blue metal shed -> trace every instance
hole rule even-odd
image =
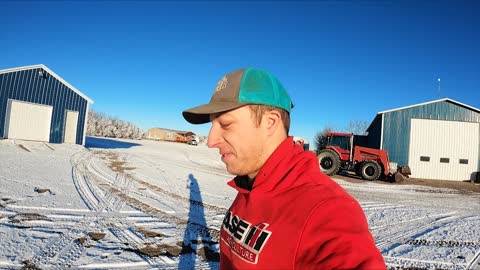
[[[432,179],[461,180],[469,180],[475,177],[476,172],[480,170],[480,109],[446,98],[437,100],[390,110],[379,112],[374,119],[367,130],[369,146],[375,148],[387,150],[391,161],[396,162],[401,166],[407,165],[411,167],[413,177]]]
[[[0,70],[0,138],[46,141],[52,143],[68,143],[85,144],[86,127],[89,105],[94,102],[43,64],[29,66]]]

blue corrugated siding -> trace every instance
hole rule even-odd
[[[367,140],[368,144],[367,147],[378,149],[380,149],[381,131],[381,115],[377,115],[369,127],[368,132],[368,136]]]
[[[469,122],[480,122],[480,113],[456,104],[446,101],[438,102],[391,112],[384,113],[383,138],[383,147],[381,148],[388,151],[391,161],[396,162],[401,166],[408,165],[410,130],[410,119],[413,118],[426,119]]]
[[[44,78],[37,75],[41,68],[34,69],[0,74],[0,137],[5,137],[4,130],[6,117],[7,101],[11,99],[53,106],[50,136],[50,143],[62,143],[63,139],[65,119],[65,110],[79,111],[79,115],[77,127],[76,144],[83,144],[83,136],[86,113],[87,100],[66,86],[54,77],[49,74]]]

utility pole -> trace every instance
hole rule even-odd
[[[438,87],[437,92],[439,100],[441,97],[440,90],[441,90],[440,86],[441,82],[440,78],[438,78]]]

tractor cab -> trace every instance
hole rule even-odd
[[[327,135],[327,144],[326,148],[328,149],[332,149],[339,154],[340,158],[340,160],[345,161],[347,161],[351,159],[351,155],[353,147],[353,134],[349,133],[328,132]]]

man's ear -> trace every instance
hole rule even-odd
[[[275,110],[270,110],[265,113],[265,120],[266,126],[268,133],[268,135],[274,135],[277,130],[277,129],[281,127],[282,123],[281,115],[279,111]]]

